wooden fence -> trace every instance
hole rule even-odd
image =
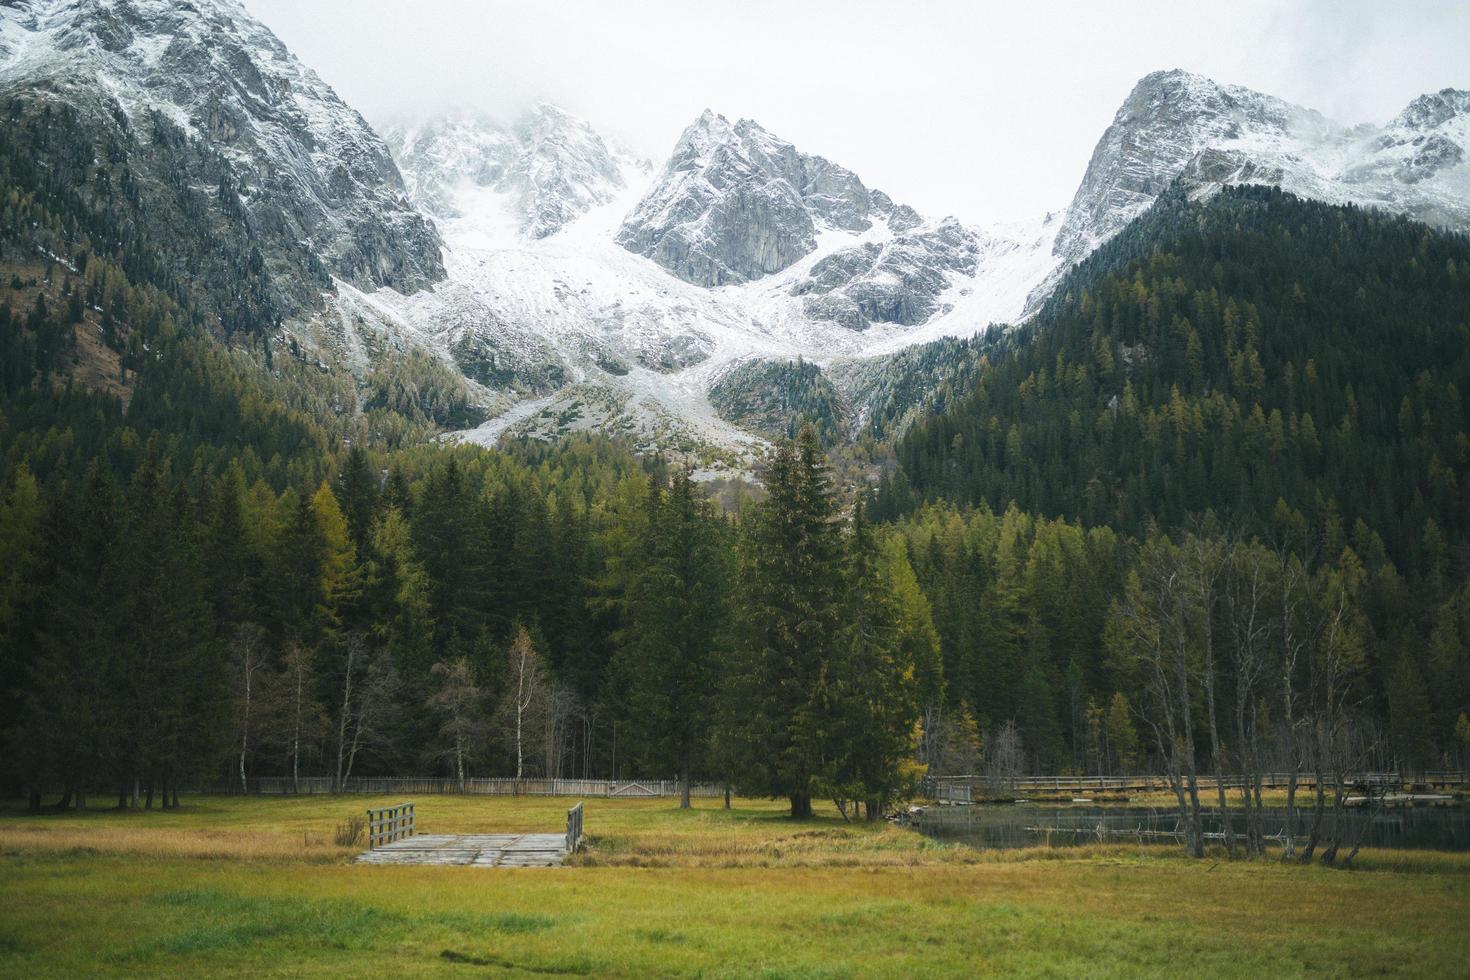
[[[410,802],[386,808],[368,809],[368,836],[370,849],[374,849],[381,845],[411,836],[415,833],[414,810],[414,803]]]
[[[954,803],[972,803],[972,788],[969,784],[954,782],[939,781],[935,785],[933,795],[936,800]]]
[[[420,777],[351,777],[339,790],[330,777],[309,777],[293,780],[289,777],[256,777],[247,780],[247,792],[252,795],[319,795],[336,793],[371,795],[442,795],[559,796],[616,798],[668,797],[679,795],[679,783],[674,780],[516,779],[508,777],[466,779],[463,786],[454,778]],[[724,786],[712,783],[693,783],[690,796],[705,798],[723,798]],[[205,789],[210,794],[241,795],[239,782],[232,781]]]
[[[580,801],[567,811],[566,849],[569,854],[574,853],[579,849],[583,838],[583,825],[584,803]]]
[[[1166,776],[1150,775],[1101,776],[1029,776],[1001,780],[995,788],[1024,793],[1049,792],[1075,794],[1144,791],[1167,791],[1171,788]],[[1432,771],[1416,775],[1412,774],[1366,772],[1351,775],[1346,782],[1353,787],[1395,787],[1421,783],[1437,787],[1470,786],[1470,773],[1459,771]],[[936,797],[945,785],[986,786],[991,782],[980,774],[935,778]],[[1292,778],[1292,773],[1265,773],[1260,777],[1264,788],[1287,788]],[[1300,772],[1295,775],[1297,787],[1304,789],[1315,789],[1316,777],[1314,773]],[[1243,785],[1244,777],[1226,775],[1222,781],[1226,788],[1237,789]],[[1215,789],[1216,781],[1212,775],[1199,774],[1198,785],[1203,788]]]

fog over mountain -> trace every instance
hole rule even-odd
[[[984,4],[937,0],[905,4],[814,2],[608,3],[435,0],[403,5],[386,0],[247,0],[246,6],[353,105],[379,125],[460,106],[510,120],[541,100],[553,102],[620,138],[641,156],[661,163],[679,132],[705,108],[748,119],[846,167],[924,214],[954,213],[970,221],[1017,219],[1066,205],[1076,187],[1077,169],[1138,79],[1156,69],[1176,67],[1309,106],[1340,122],[1384,124],[1419,93],[1467,85],[1464,38],[1470,35],[1470,6],[1446,0],[1275,3],[1257,0],[1181,12],[1167,2]]]

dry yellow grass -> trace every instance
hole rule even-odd
[[[97,826],[73,825],[54,827],[33,824],[20,826],[0,825],[0,855],[117,855],[151,858],[251,861],[293,861],[326,862],[340,861],[359,852],[361,848],[337,847],[328,836],[307,834],[295,836],[270,831],[187,829],[177,829],[162,834],[156,826]]]
[[[1470,962],[1470,855],[1365,852],[1355,873],[1267,862],[1189,861],[1174,847],[1103,846],[983,852],[931,842],[903,828],[843,823],[829,810],[810,823],[791,823],[773,801],[740,801],[732,812],[709,800],[683,813],[670,801],[587,801],[592,848],[570,868],[542,869],[364,866],[330,843],[332,831],[348,814],[398,800],[320,797],[301,799],[200,799],[169,813],[24,814],[0,809],[0,975],[461,975],[478,970],[519,974],[759,976],[803,977],[1005,975],[1337,975],[1352,972],[1455,976]],[[420,797],[418,819],[426,833],[556,829],[572,800]]]

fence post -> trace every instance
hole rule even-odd
[[[568,853],[574,853],[579,849],[582,839],[584,804],[580,801],[567,811],[566,849]]]

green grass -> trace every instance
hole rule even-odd
[[[1470,964],[1470,856],[1378,852],[1361,856],[1359,870],[1185,860],[1171,849],[1124,847],[991,853],[935,844],[897,827],[844,824],[830,812],[809,823],[791,823],[774,803],[743,801],[728,813],[709,800],[682,814],[670,801],[588,801],[587,826],[594,848],[572,868],[548,869],[358,866],[330,842],[333,825],[378,799],[238,800],[189,800],[179,813],[40,815],[0,810],[0,975],[495,975],[680,975],[802,977],[998,973],[1017,975],[1276,975],[1384,973],[1463,975]],[[424,832],[558,829],[569,800],[421,797],[417,819]]]

